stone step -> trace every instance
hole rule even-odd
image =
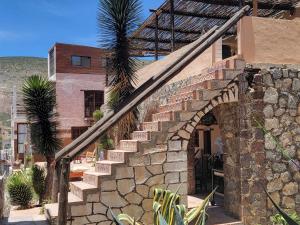
[[[56,221],[56,220],[58,216],[58,203],[51,203],[49,204],[45,204],[44,209],[45,207],[45,215],[47,219],[50,223],[51,224],[57,224]]]
[[[101,160],[103,161],[97,161],[95,165],[95,172],[96,172],[112,175],[113,171],[113,165],[119,164],[123,164],[122,163],[113,161],[105,160]]]
[[[97,187],[100,187],[101,179],[101,178],[105,177],[109,177],[111,175],[108,173],[102,173],[91,171],[87,171],[83,173],[83,182],[84,182]]]
[[[185,102],[182,101],[182,102],[171,103],[169,104],[159,106],[159,110],[157,110],[161,113],[163,112],[178,111],[184,111],[185,109]]]
[[[74,182],[70,182],[70,189],[71,193],[78,197],[79,198],[85,201],[86,200],[88,195],[93,194],[99,191],[99,189],[95,186],[82,181],[78,181]]]
[[[139,141],[137,140],[120,140],[120,150],[130,151],[134,152],[138,151]]]
[[[161,131],[161,122],[157,121],[158,122],[143,122],[141,125],[141,129],[144,131]]]
[[[196,90],[193,90],[183,93],[176,94],[172,96],[169,98],[168,99],[168,103],[174,103],[178,102],[187,101],[194,99],[199,99],[199,92]]]
[[[118,150],[108,150],[107,153],[107,160],[112,161],[123,163],[126,161],[126,154],[136,152],[134,151]]]
[[[150,140],[151,136],[150,138],[150,132],[148,131],[134,131],[132,134],[132,140],[145,141],[146,141]]]
[[[170,121],[174,120],[174,115],[172,111],[167,111],[169,112],[164,112],[152,114],[152,120],[153,122],[162,121]]]

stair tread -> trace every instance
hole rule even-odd
[[[84,173],[84,174],[96,176],[110,176],[110,174],[108,173],[102,173],[94,171],[87,171],[85,172]]]
[[[130,153],[133,152],[137,152],[135,151],[126,150],[120,149],[112,149],[114,150],[109,150],[107,151],[114,152],[126,152]]]
[[[49,204],[45,204],[45,210],[47,210],[48,214],[52,217],[57,217],[58,215],[58,203],[51,203]]]
[[[69,183],[81,189],[81,190],[85,190],[96,189],[98,188],[95,186],[82,181],[74,181],[76,182],[71,182]]]
[[[95,163],[108,164],[119,164],[123,162],[121,162],[106,160],[100,160],[102,161],[98,161]]]

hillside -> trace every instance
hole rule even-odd
[[[25,57],[0,57],[0,120],[6,120],[1,122],[7,123],[7,120],[10,116],[10,110],[12,99],[12,91],[14,84],[16,87],[19,91],[26,77],[35,74],[47,76],[47,58]]]

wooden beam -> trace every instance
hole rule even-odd
[[[169,0],[170,2],[170,20],[171,36],[171,51],[173,52],[175,49],[175,30],[174,15],[174,0]]]
[[[253,0],[252,4],[253,6],[253,10],[252,15],[256,17],[257,15],[258,17],[258,4],[257,0]]]
[[[190,34],[201,35],[202,33],[202,31],[192,30],[184,30],[177,28],[175,28],[175,33]],[[158,30],[169,32],[170,30],[170,28],[158,27]],[[156,27],[152,25],[148,25],[144,28],[152,29],[156,29]],[[235,33],[233,32],[226,32],[226,35],[232,35]]]
[[[158,37],[159,39],[158,34],[158,23],[159,17],[156,12],[155,19],[155,60],[158,60]]]
[[[291,3],[281,3],[263,2],[258,2],[258,9],[263,9],[282,10],[290,10],[294,8],[293,4]],[[230,0],[226,1],[222,0],[184,0],[186,1],[190,1],[203,3],[217,5],[228,6],[237,7],[239,6],[239,2],[234,1]],[[253,7],[253,3],[252,0],[248,1],[245,1],[245,5],[249,5],[249,6]]]
[[[246,6],[238,11],[233,17],[217,30],[217,26],[213,28],[190,45],[179,57],[166,67],[162,69],[160,73],[150,78],[137,88],[127,100],[123,102],[113,111],[108,112],[105,116],[75,140],[65,147],[60,151],[56,153],[55,158],[56,161],[67,155],[72,159],[83,152],[86,148],[96,140],[121,119],[125,115],[151,95],[177,75],[181,71],[191,62],[200,55],[227,32],[232,27],[250,10],[250,6]]]
[[[213,19],[226,20],[230,19],[230,16],[224,16],[211,14],[203,13],[188,12],[184,11],[174,10],[174,15],[177,16],[185,16],[189,17],[204,18]],[[170,10],[166,9],[162,9],[159,11],[163,14],[169,14],[171,13]],[[153,13],[154,12],[156,12],[156,10],[150,9],[149,11]]]
[[[151,38],[137,37],[133,37],[130,39],[135,40],[136,40],[148,42],[154,42],[154,44],[156,40],[154,39],[156,38]],[[192,42],[195,40],[175,40],[174,43],[178,43],[187,44]],[[158,39],[158,42],[161,43],[171,43],[171,45],[173,40],[171,39],[172,40],[166,39]]]

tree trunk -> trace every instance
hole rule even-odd
[[[54,167],[50,165],[52,164],[54,160],[54,156],[47,156],[46,158],[47,164],[47,168],[46,183],[45,181],[46,186],[46,190],[45,197],[46,199],[50,199],[52,194],[52,185],[53,181]]]

